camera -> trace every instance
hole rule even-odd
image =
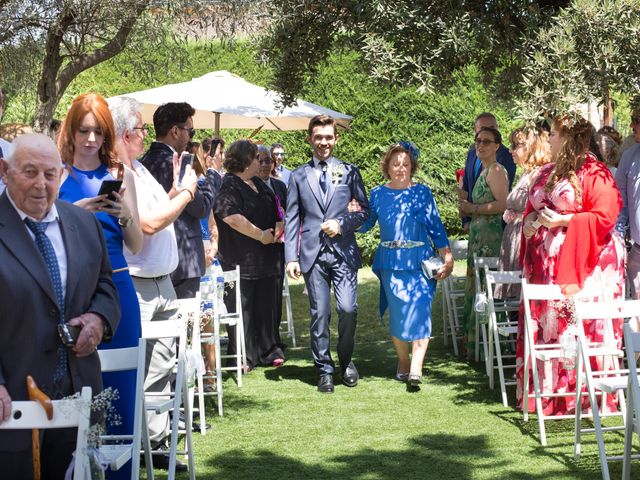
[[[434,279],[437,274],[439,270],[444,264],[444,260],[440,257],[435,257],[435,256],[428,259],[422,261],[422,271],[424,275],[427,279]]]

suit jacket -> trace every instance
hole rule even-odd
[[[221,185],[222,179],[218,173],[210,170],[199,184],[193,201],[189,202],[183,211],[174,223],[179,259],[178,268],[170,275],[174,283],[184,279],[200,277],[204,274],[206,266],[200,219],[208,216]],[[163,187],[167,193],[173,187],[173,150],[166,144],[159,142],[153,142],[140,161]]]
[[[287,197],[287,188],[286,184],[282,181],[278,179],[270,178],[271,185],[273,189],[275,195],[279,197],[280,203],[283,209],[286,209]]]
[[[54,289],[46,265],[20,217],[11,204],[5,191],[0,197],[0,302],[0,383],[4,384],[13,400],[27,400],[26,376],[30,374],[45,393],[51,393],[59,339],[57,329],[60,314]],[[56,205],[67,256],[67,277],[65,303],[65,320],[90,312],[98,314],[108,322],[114,333],[120,320],[119,296],[111,278],[111,267],[101,226],[93,214],[64,201],[57,200]],[[80,359],[68,349],[68,359],[74,390],[79,392],[82,386],[90,386],[96,395],[103,387],[98,353]],[[11,451],[27,448],[31,433],[19,431],[0,431],[0,450]]]
[[[366,192],[358,167],[339,161],[344,171],[343,177],[336,184],[330,182],[325,205],[312,160],[293,171],[289,181],[285,225],[285,262],[299,261],[303,273],[308,272],[312,267],[320,251],[321,246],[326,243],[332,246],[339,256],[353,269],[357,269],[362,265],[354,233],[368,217],[370,212]],[[330,238],[321,231],[320,226],[323,222],[330,219],[336,219],[339,223],[341,230],[340,234]],[[360,212],[349,213],[346,208],[351,199],[356,199],[363,208]]]

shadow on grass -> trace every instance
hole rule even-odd
[[[472,437],[428,434],[409,439],[411,445],[404,449],[366,449],[323,459],[321,463],[301,462],[292,458],[276,454],[266,449],[249,452],[234,450],[208,459],[208,466],[215,471],[215,478],[225,479],[250,479],[259,478],[263,480],[312,479],[325,479],[329,478],[393,480],[414,478],[427,479],[472,479],[476,471],[505,467],[506,461],[496,461],[497,455],[489,446],[487,438],[480,435]],[[598,478],[598,472],[593,470],[592,465],[582,465],[574,464],[568,476],[564,466],[555,472],[546,470],[542,475],[529,471],[510,471],[505,478],[520,480],[541,480],[551,478],[585,479]],[[544,450],[539,455],[549,455]]]

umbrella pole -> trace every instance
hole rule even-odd
[[[220,134],[220,117],[221,113],[219,112],[213,112],[215,116],[214,131],[214,138],[219,138]]]

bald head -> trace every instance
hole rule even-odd
[[[16,138],[13,143],[14,149],[7,159],[1,162],[2,177],[8,192],[17,207],[29,216],[37,220],[42,220],[50,210],[57,197],[63,168],[60,155],[51,138],[42,134],[26,134]]]

